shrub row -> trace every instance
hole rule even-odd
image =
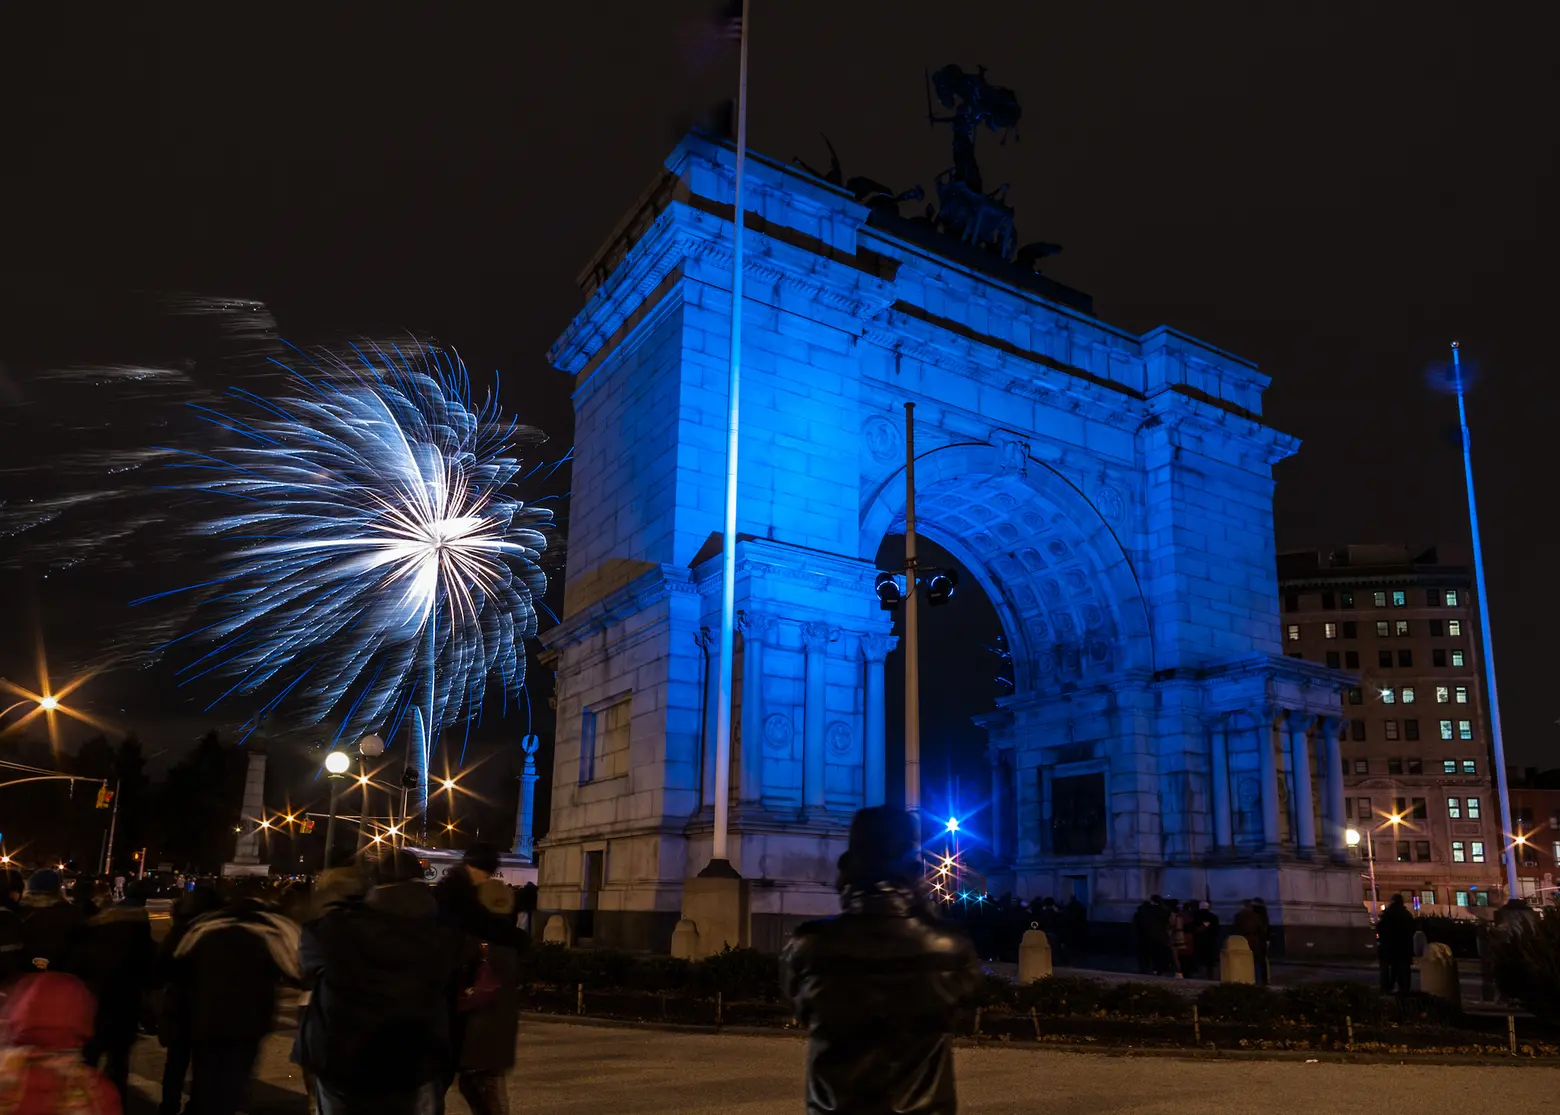
[[[730,1001],[777,1001],[780,995],[778,960],[774,955],[751,949],[727,949],[716,955],[697,962],[667,957],[648,957],[606,950],[569,950],[560,945],[543,943],[521,955],[521,983],[565,987],[583,986],[589,990],[616,990],[677,993],[712,998],[718,993]]]

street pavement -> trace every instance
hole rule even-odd
[[[957,1051],[960,1109],[966,1115],[1042,1115],[1047,1111],[1120,1115],[1197,1115],[1236,1112],[1246,1115],[1357,1115],[1358,1111],[1447,1102],[1458,1096],[1498,1096],[1503,1110],[1547,1111],[1560,1093],[1560,1068],[1317,1063],[1294,1061],[1210,1060],[1061,1053],[995,1046]],[[799,1037],[696,1034],[530,1021],[522,1023],[518,1063],[509,1085],[516,1115],[796,1115],[803,1110],[802,1083],[804,1044]],[[273,1035],[265,1049],[247,1115],[299,1115],[306,1110],[296,1067],[287,1063],[292,1034]],[[141,1097],[129,1112],[144,1115],[154,1110],[162,1051],[146,1040],[137,1050],[132,1081]],[[448,1108],[451,1115],[470,1115],[452,1088]]]

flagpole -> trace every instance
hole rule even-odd
[[[726,486],[723,537],[723,569],[720,632],[713,827],[711,861],[704,874],[730,874],[728,842],[735,606],[738,476],[740,362],[743,293],[744,177],[745,170],[749,8],[751,0],[743,0],[740,30],[739,84],[736,111],[736,142],[733,211],[730,347],[728,383]]]

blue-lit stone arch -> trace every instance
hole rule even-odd
[[[917,529],[955,555],[975,577],[997,610],[1012,652],[1016,694],[1058,692],[1073,686],[1095,684],[1124,671],[1154,669],[1149,616],[1131,564],[1107,519],[1071,482],[1043,463],[1027,457],[1016,468],[1011,454],[986,443],[963,443],[938,448],[917,456]],[[860,554],[874,554],[887,534],[904,531],[903,470],[897,470],[868,495],[861,514]]]

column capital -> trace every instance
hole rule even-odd
[[[1293,734],[1307,734],[1316,720],[1316,715],[1300,710],[1289,709],[1284,711],[1283,715],[1289,731]]]
[[[897,642],[896,638],[890,635],[878,633],[866,633],[860,636],[860,654],[864,661],[871,663],[883,661],[887,654]]]
[[[832,627],[827,623],[822,621],[812,621],[801,624],[801,630],[802,638],[805,649],[809,654],[823,652],[826,648],[828,643],[837,640],[840,635],[840,630]]]
[[[1329,741],[1340,740],[1348,719],[1340,715],[1324,715],[1317,717],[1317,728]]]
[[[770,641],[778,623],[777,617],[767,612],[748,610],[744,610],[738,615],[737,628],[742,634],[744,639],[759,642]]]

